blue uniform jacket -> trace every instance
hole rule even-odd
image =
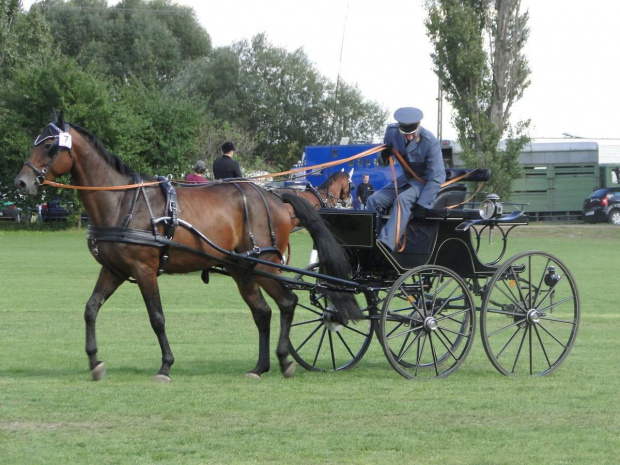
[[[406,146],[406,141],[404,135],[400,133],[398,122],[387,126],[384,140],[384,144],[391,144],[402,156],[415,173],[426,182],[417,200],[417,204],[427,209],[431,208],[442,183],[444,183],[446,178],[445,169],[439,142],[432,133],[424,128],[420,127],[417,137]],[[418,182],[409,174],[407,170],[403,168],[403,174],[397,178],[397,186],[400,189]],[[392,183],[385,187],[394,187]]]

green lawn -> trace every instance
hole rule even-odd
[[[169,385],[151,381],[160,364],[160,351],[136,285],[124,284],[104,306],[97,321],[99,354],[109,370],[101,382],[90,381],[84,346],[83,311],[99,269],[85,247],[85,230],[48,232],[0,231],[0,464],[138,463],[221,464],[271,463],[434,464],[618,464],[620,428],[620,319],[617,263],[620,229],[606,225],[531,226],[515,230],[506,256],[532,248],[557,255],[571,269],[580,290],[582,317],[578,339],[566,362],[549,377],[509,379],[498,374],[489,362],[478,339],[464,364],[449,378],[424,382],[406,381],[389,366],[377,341],[354,369],[336,373],[311,373],[299,368],[294,379],[282,379],[273,354],[273,370],[259,381],[244,379],[244,373],[255,365],[258,332],[231,279],[213,274],[210,285],[203,285],[198,274],[160,277],[160,284],[169,337],[176,360]],[[310,242],[306,232],[298,232],[293,237],[293,265],[305,266]],[[277,337],[278,319],[275,307],[272,340]]]

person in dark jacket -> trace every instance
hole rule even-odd
[[[442,184],[447,179],[439,142],[431,132],[419,125],[423,115],[421,110],[411,107],[399,108],[393,115],[397,123],[389,124],[386,130],[384,141],[387,147],[378,158],[378,162],[386,164],[397,150],[408,166],[417,176],[412,176],[404,166],[403,173],[396,181],[398,196],[393,182],[388,184],[367,199],[367,209],[371,211],[392,207],[389,219],[379,235],[378,240],[392,251],[396,251],[416,204],[426,209],[431,209]]]
[[[241,178],[242,176],[241,170],[238,163],[232,159],[236,148],[233,142],[226,142],[221,146],[222,154],[220,158],[216,159],[213,165],[213,174],[215,179]]]
[[[364,173],[363,178],[363,182],[357,186],[357,195],[359,204],[361,210],[365,210],[366,206],[367,200],[374,191],[374,187],[369,181],[369,175]]]

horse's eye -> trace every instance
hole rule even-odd
[[[52,144],[51,143],[47,143],[45,144],[44,145],[44,149],[45,151],[49,151],[50,147],[51,149]]]

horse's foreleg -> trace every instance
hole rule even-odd
[[[158,339],[162,354],[162,364],[160,369],[154,379],[160,382],[167,382],[171,381],[169,371],[174,362],[174,358],[165,331],[165,320],[161,303],[158,284],[156,275],[154,273],[152,276],[137,278],[137,282],[146,305],[152,328]]]
[[[101,379],[105,373],[106,368],[104,362],[98,360],[96,356],[97,352],[95,323],[99,310],[104,303],[124,281],[106,269],[102,267],[95,287],[91,296],[86,305],[84,316],[86,328],[86,351],[89,361],[91,376],[94,381]]]
[[[289,336],[295,308],[298,300],[297,296],[291,291],[285,288],[278,282],[272,279],[264,279],[259,283],[278,305],[280,312],[280,332],[276,354],[280,363],[281,371],[284,377],[292,377],[295,373],[296,366],[294,362],[288,360],[289,352]]]
[[[259,334],[259,354],[256,366],[246,374],[246,377],[255,378],[260,378],[262,374],[269,371],[270,367],[269,349],[271,309],[265,300],[257,284],[253,279],[245,278],[238,278],[234,276],[240,292],[244,300],[251,310],[253,318],[257,327]]]

